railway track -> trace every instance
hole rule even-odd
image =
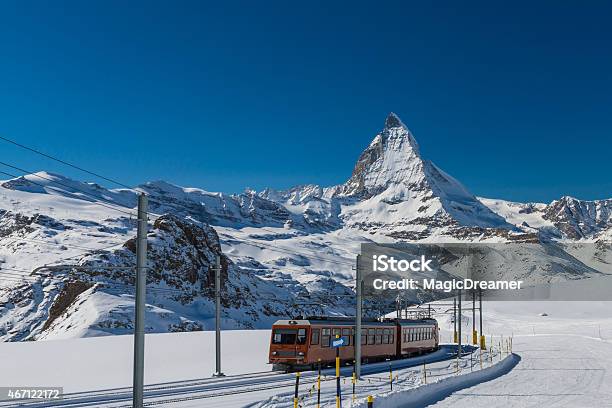
[[[245,374],[170,382],[147,385],[144,390],[145,406],[171,405],[176,403],[272,390],[290,389],[295,384],[295,376],[291,374],[272,372],[258,372]],[[117,408],[131,408],[132,392],[131,387],[125,387],[88,392],[81,392],[65,394],[62,399],[49,401],[22,400],[18,401],[0,401],[0,408],[11,408],[24,407],[31,408],[54,407],[58,408],[62,407],[69,408],[102,406]],[[421,365],[425,359],[429,363],[455,359],[454,349],[449,346],[443,346],[440,350],[429,355],[418,358],[395,360],[389,363],[378,363],[362,366],[363,375],[377,374],[387,372],[390,363],[397,370]],[[307,388],[313,385],[316,381],[317,372],[311,371],[302,373],[301,384]],[[324,369],[322,381],[334,381],[333,369]],[[352,372],[352,366],[346,366],[341,369],[343,376],[350,376]]]

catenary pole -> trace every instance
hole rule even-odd
[[[362,288],[363,290],[360,263],[360,255],[357,255],[356,262],[356,310],[355,333],[354,339],[355,343],[355,375],[357,380],[360,380],[362,343],[362,303]]]
[[[457,343],[457,298],[453,296],[453,322],[454,326],[453,335],[453,343]]]
[[[221,335],[220,331],[221,315],[221,265],[220,256],[217,253],[215,263],[215,336],[216,365],[216,369],[213,376],[218,377],[223,377],[224,375],[221,369]]]
[[[479,288],[479,318],[480,322],[479,326],[480,332],[480,347],[481,349],[485,349],[485,339],[483,331],[483,327],[482,302],[482,289]]]
[[[457,350],[458,354],[458,358],[461,358],[462,346],[462,300],[461,289],[459,289],[458,294],[458,348]]]
[[[133,390],[133,408],[143,408],[144,369],[144,331],[145,309],[146,285],[146,265],[147,243],[147,198],[145,194],[138,195],[138,210],[136,250],[136,288],[135,311],[134,346]]]
[[[477,344],[477,338],[476,323],[475,319],[476,315],[476,291],[472,289],[472,340],[472,344],[475,345]]]

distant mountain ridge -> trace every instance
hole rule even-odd
[[[176,186],[163,181],[148,182],[132,189],[108,189],[94,183],[79,182],[57,174],[40,172],[0,182],[0,273],[7,277],[0,289],[0,338],[7,340],[41,339],[127,333],[132,327],[133,300],[129,289],[134,284],[130,272],[106,270],[103,265],[130,266],[133,261],[134,213],[139,192],[148,193],[151,218],[149,239],[150,293],[147,298],[148,331],[198,330],[211,328],[213,299],[210,289],[210,270],[215,253],[223,257],[225,301],[223,324],[229,328],[267,327],[277,317],[293,314],[351,314],[354,277],[353,264],[361,242],[521,242],[558,241],[612,243],[612,199],[588,201],[565,197],[548,204],[514,202],[476,197],[458,181],[421,156],[416,139],[396,114],[389,114],[381,131],[361,154],[346,182],[335,186],[302,185],[285,190],[248,191],[232,195]]]

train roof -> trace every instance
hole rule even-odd
[[[322,316],[306,317],[301,317],[301,316],[294,319],[284,319],[276,321],[273,325],[324,325],[326,324],[338,326],[354,326],[355,322],[355,317],[326,317]],[[382,320],[370,319],[362,319],[362,325],[367,326],[394,326],[399,323],[402,326],[406,326],[418,324],[437,324],[436,320],[432,318],[426,318],[424,319],[386,319]]]
[[[422,319],[396,319],[396,322],[402,326],[407,326],[417,324],[437,324],[437,320],[433,318],[424,318]]]

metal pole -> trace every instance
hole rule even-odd
[[[316,408],[320,408],[320,401],[321,381],[321,359],[318,359],[318,367],[317,386],[317,403]]]
[[[356,379],[360,381],[361,364],[362,342],[362,296],[363,296],[362,292],[363,286],[360,265],[360,255],[357,255],[356,264],[356,311],[355,334],[354,338],[355,344],[354,350],[355,354],[355,371]]]
[[[396,318],[398,319],[400,318],[400,314],[401,302],[399,295],[398,296],[396,299]]]
[[[472,290],[472,328],[473,326],[472,335],[472,344],[475,345],[477,344],[477,335],[475,318],[476,302],[476,294],[475,290]]]
[[[458,350],[458,358],[462,357],[461,356],[462,350],[462,337],[461,339],[462,331],[462,302],[461,289],[459,289],[458,294]]]
[[[224,375],[221,370],[221,333],[220,331],[221,315],[221,266],[220,255],[216,254],[215,275],[215,326],[216,334],[215,332],[216,355],[216,370],[213,376],[216,377],[223,377]]]
[[[479,326],[480,332],[480,346],[481,350],[486,348],[485,341],[485,337],[483,331],[483,326],[482,305],[482,289],[479,289],[479,318],[480,322]]]
[[[336,373],[336,408],[341,408],[341,396],[340,373],[340,347],[336,347],[335,353]],[[336,335],[336,339],[338,339],[341,337],[338,335]]]
[[[457,338],[457,299],[455,296],[453,299],[453,320],[454,326],[453,337],[453,341],[454,343],[458,343]]]
[[[133,390],[133,408],[143,408],[144,369],[144,331],[145,309],[146,287],[146,265],[147,243],[147,196],[142,192],[138,197],[138,210],[136,252],[136,287],[135,310],[134,347]]]

